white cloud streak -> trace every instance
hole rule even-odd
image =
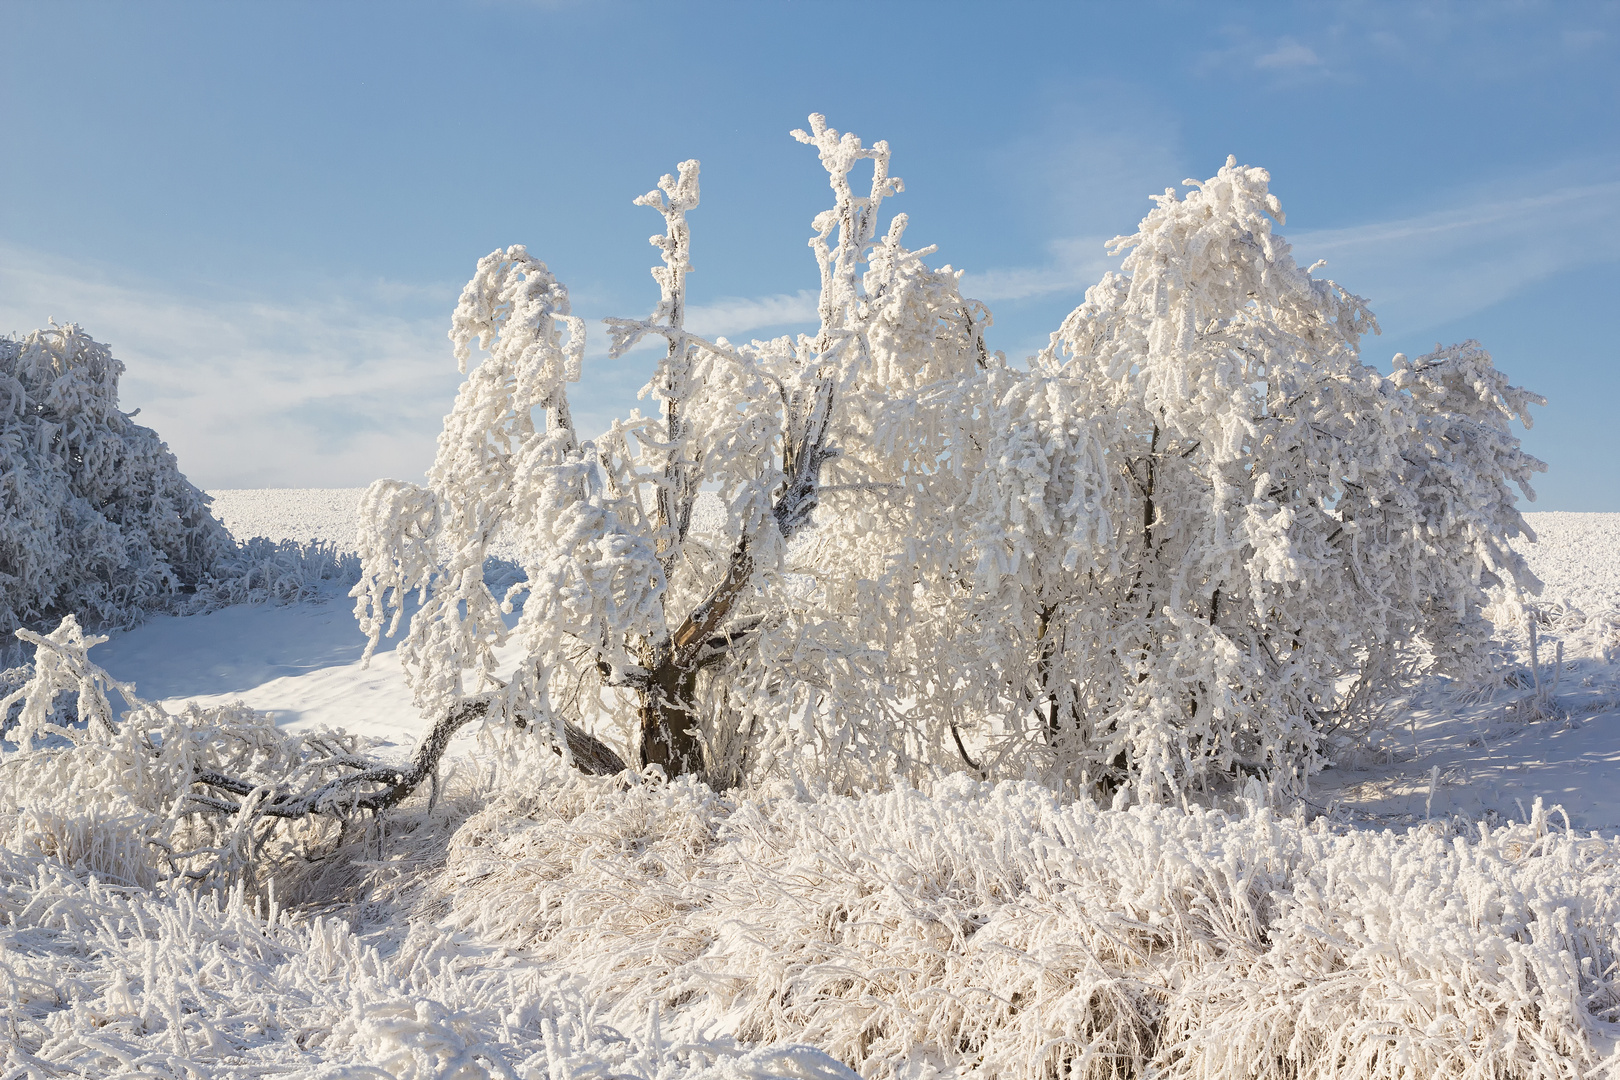
[[[1254,62],[1255,67],[1264,70],[1294,70],[1315,68],[1322,66],[1322,60],[1311,47],[1286,37],[1279,41],[1275,48],[1257,57]]]
[[[1506,299],[1555,274],[1620,259],[1620,180],[1604,179],[1594,183],[1541,184],[1539,194],[1508,194],[1506,185],[1474,192],[1460,204],[1414,216],[1336,229],[1295,232],[1283,228],[1297,260],[1306,265],[1323,258],[1327,267],[1316,272],[1367,298],[1386,329],[1416,333],[1462,318]],[[1000,268],[964,275],[964,293],[989,303],[1030,299],[1062,293],[1078,296],[1118,262],[1105,256],[1102,238],[1059,240],[1048,245],[1053,258],[1044,266]],[[1528,185],[1519,181],[1512,189],[1521,192]]]
[[[688,307],[685,326],[692,332],[710,338],[721,336],[733,337],[757,330],[794,326],[818,321],[817,304],[818,294],[810,290],[802,290],[793,294],[781,294],[759,298],[723,298],[707,304]]]
[[[1337,229],[1309,231],[1289,235],[1296,259],[1305,264],[1324,258],[1329,265],[1317,275],[1330,277],[1368,300],[1386,328],[1406,332],[1423,331],[1485,309],[1555,274],[1620,258],[1620,179],[1595,183],[1566,185],[1530,195],[1479,194],[1467,203],[1407,218]]]
[[[445,336],[445,320],[385,314],[387,303],[377,297],[337,296],[297,303],[193,295],[152,283],[115,281],[102,268],[11,246],[0,246],[0,331],[28,332],[52,319],[79,323],[126,364],[120,401],[169,443],[185,473],[202,487],[359,486],[380,475],[419,476],[431,461],[437,429],[459,379]]]

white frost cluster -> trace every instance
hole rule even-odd
[[[1509,385],[1477,342],[1444,348],[1414,361],[1397,355],[1391,377],[1361,362],[1359,340],[1376,325],[1361,299],[1297,266],[1274,226],[1283,216],[1264,171],[1231,161],[1181,199],[1167,191],[1136,232],[1112,243],[1127,254],[1120,272],[1107,274],[999,400],[974,493],[975,582],[948,610],[979,665],[963,665],[993,715],[1009,681],[1035,713],[1052,763],[1063,782],[1130,786],[1143,798],[1186,795],[1234,772],[1305,774],[1360,730],[1368,707],[1416,659],[1462,678],[1477,675],[1492,660],[1490,604],[1511,615],[1521,589],[1540,588],[1508,541],[1527,532],[1511,486],[1533,498],[1529,477],[1546,466],[1525,454],[1509,427],[1543,399]],[[1029,724],[1014,724],[988,758],[1027,756]]]
[[[70,614],[90,627],[132,626],[154,611],[201,612],[229,603],[296,600],[315,594],[323,580],[355,577],[359,561],[328,544],[279,542],[256,537],[240,545],[209,510],[210,499],[182,475],[173,454],[152,429],[134,423],[118,406],[118,383],[125,365],[75,325],[53,326],[16,339],[0,339],[0,659],[13,654],[12,632],[21,627],[43,628]]]
[[[0,633],[9,640],[12,629],[69,613],[114,626],[138,620],[147,611],[203,584],[234,547],[228,532],[209,514],[207,497],[181,475],[173,455],[153,430],[136,424],[118,408],[118,380],[125,366],[75,325],[53,326],[14,340],[0,340],[0,598]]]
[[[169,881],[223,888],[253,880],[261,861],[294,845],[320,841],[338,828],[331,819],[343,816],[346,787],[330,784],[334,776],[367,764],[359,737],[327,732],[291,736],[278,729],[272,716],[236,703],[204,708],[190,702],[177,714],[139,697],[134,686],[118,681],[90,660],[87,651],[107,638],[86,635],[70,615],[49,635],[17,631],[36,651],[28,681],[0,698],[0,832],[8,851],[34,853],[64,867],[125,886],[150,888]],[[304,798],[329,817],[310,821],[262,816],[274,799]]]
[[[849,791],[968,769],[982,777],[1037,777],[1071,791],[1154,800],[1200,797],[1254,775],[1307,776],[1362,730],[1371,705],[1418,667],[1472,678],[1493,663],[1491,614],[1511,620],[1537,583],[1509,542],[1527,531],[1514,500],[1542,464],[1524,453],[1510,427],[1542,399],[1508,384],[1476,342],[1442,348],[1383,374],[1360,360],[1361,339],[1377,327],[1363,300],[1294,263],[1266,171],[1229,162],[1183,197],[1167,190],[1134,234],[1113,241],[1124,265],[1097,285],[1025,370],[987,350],[988,311],[959,292],[959,274],[904,246],[905,215],[880,226],[880,206],[903,189],[882,141],[869,148],[817,118],[795,137],[817,149],[835,199],[811,224],[821,283],[818,332],[743,345],[702,339],[683,329],[699,165],[689,161],[636,203],[661,212],[659,305],[647,320],[608,319],[615,356],[650,334],[668,346],[645,391],[659,415],[633,414],[590,443],[570,423],[565,385],[579,377],[585,332],[559,282],[520,247],[488,255],[465,290],[450,334],[465,366],[475,336],[484,352],[448,418],[427,487],[380,480],[364,503],[359,616],[372,639],[398,628],[408,591],[423,598],[401,652],[423,710],[438,717],[468,695],[502,687],[507,715],[565,745],[570,731],[592,731],[632,762],[732,783],[782,778]],[[480,571],[497,531],[517,542],[528,598],[517,631],[525,655],[514,670],[498,671],[494,651],[508,632]],[[724,505],[722,523],[691,528],[700,492]],[[856,166],[872,170],[866,193],[851,186]]]

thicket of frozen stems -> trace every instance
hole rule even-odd
[[[905,606],[913,574],[890,542],[899,533],[915,548],[933,543],[913,512],[959,435],[961,419],[903,423],[934,384],[970,377],[986,364],[983,307],[960,297],[955,271],[931,269],[903,243],[904,215],[879,232],[880,205],[903,185],[889,174],[889,150],[828,128],[819,116],[796,138],[817,148],[836,200],[811,223],[821,279],[818,332],[743,345],[702,339],[684,330],[685,278],[691,268],[688,212],[698,205],[698,164],[690,161],[636,202],[661,212],[659,306],[646,320],[611,320],[614,356],[652,334],[668,345],[644,393],[658,403],[658,416],[633,414],[595,442],[581,440],[569,419],[565,384],[579,378],[585,335],[561,284],[520,246],[490,254],[464,292],[450,332],[465,370],[474,338],[486,352],[457,395],[426,487],[380,480],[363,500],[357,613],[372,639],[397,629],[406,593],[423,596],[400,654],[425,715],[440,717],[460,699],[496,688],[502,711],[578,760],[585,727],[668,773],[704,772],[722,782],[787,774],[846,786],[886,781],[936,757],[939,732],[882,691],[895,605]],[[480,570],[497,530],[518,546],[525,578],[500,601],[486,589]],[[516,630],[526,655],[516,670],[496,674],[492,650],[507,636],[498,608],[528,593]],[[714,531],[692,528],[694,500],[707,489],[723,500],[725,521]],[[861,524],[835,546],[824,535],[794,546],[811,523],[847,516]],[[594,745],[592,771],[617,771],[621,756]],[[851,188],[851,171],[869,160],[873,177],[865,195]]]
[[[91,626],[128,626],[159,610],[196,612],[235,602],[300,599],[316,593],[322,581],[357,574],[358,561],[326,545],[276,542],[257,537],[239,545],[209,510],[210,499],[181,474],[176,459],[156,433],[119,409],[118,386],[125,365],[75,324],[54,325],[17,339],[0,340],[0,658],[13,654],[12,631],[23,626],[38,628],[71,614]]]
[[[520,247],[487,256],[463,294],[451,334],[464,366],[474,337],[487,352],[460,392],[426,487],[379,481],[365,503],[357,613],[371,637],[396,630],[409,590],[425,598],[401,652],[423,712],[437,718],[468,696],[498,691],[500,711],[601,773],[630,760],[730,782],[788,776],[848,789],[967,768],[984,776],[1038,776],[1077,791],[1182,799],[1249,774],[1308,775],[1415,664],[1464,676],[1491,662],[1489,606],[1502,618],[1536,582],[1507,542],[1526,530],[1513,494],[1539,468],[1508,427],[1542,399],[1509,385],[1472,341],[1379,372],[1360,360],[1360,339],[1377,326],[1362,300],[1294,263],[1265,171],[1229,163],[1182,198],[1166,191],[1135,234],[1114,241],[1125,262],[1092,290],[1026,372],[986,349],[989,313],[903,242],[904,214],[880,230],[879,207],[899,189],[884,142],[869,149],[816,118],[797,138],[818,148],[836,203],[812,222],[821,280],[818,333],[743,345],[700,339],[682,328],[699,168],[691,161],[638,201],[664,215],[659,306],[647,320],[610,320],[615,356],[651,333],[669,344],[647,389],[660,415],[633,414],[595,442],[581,441],[569,420],[565,385],[580,376],[585,334],[560,283]],[[519,540],[529,599],[517,628],[527,656],[514,672],[496,672],[493,651],[507,632],[479,570],[497,529]],[[727,510],[718,531],[691,528],[698,491],[715,491]],[[872,161],[869,193],[852,190],[851,169]]]
[[[118,381],[125,365],[75,325],[53,325],[16,340],[0,340],[0,578],[0,632],[9,639],[14,628],[70,612],[110,625],[134,621],[166,599],[202,583],[234,545],[225,529],[209,512],[207,497],[181,475],[173,455],[155,432],[134,422],[118,408]]]
[[[563,976],[445,933],[425,935],[403,952],[388,942],[363,937],[337,917],[298,918],[253,900],[239,887],[226,892],[158,894],[81,878],[51,860],[0,848],[0,984],[6,1003],[0,1048],[0,1078],[19,1080],[140,1075],[175,1078],[277,1075],[308,1080],[557,1080],[607,1076],[639,1080],[852,1080],[854,1075],[822,1051],[789,1043],[747,1049],[726,1038],[676,1039],[662,1033],[656,1012],[609,1025],[594,1002]]]
[[[205,707],[190,702],[177,714],[139,697],[134,686],[114,679],[87,655],[105,636],[87,635],[70,615],[49,635],[17,631],[36,651],[28,680],[0,700],[0,832],[8,849],[47,857],[65,867],[122,885],[149,888],[171,881],[218,890],[257,881],[259,870],[296,849],[319,850],[339,832],[343,820],[358,814],[411,771],[409,765],[369,758],[364,740],[335,731],[292,736],[279,730],[271,716],[238,703]]]
[[[635,1018],[655,1002],[671,1030],[721,1030],[748,1041],[802,1040],[824,1048],[866,1076],[1336,1078],[1617,1076],[1620,1021],[1620,851],[1612,837],[1582,836],[1536,807],[1527,823],[1455,833],[1436,824],[1403,834],[1338,831],[1267,810],[1258,781],[1242,814],[1158,805],[1106,811],[1031,783],[983,784],[958,774],[924,794],[906,787],[855,797],[723,797],[693,780],[624,786],[608,779],[554,774],[534,790],[500,799],[458,831],[439,890],[450,912],[439,924],[576,972],[608,1020]]]

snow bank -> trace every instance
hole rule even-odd
[[[1571,656],[1582,655],[1609,657],[1620,643],[1620,514],[1553,512],[1524,515],[1538,537],[1534,544],[1519,539],[1515,544],[1544,585],[1537,607],[1543,627],[1561,635]]]
[[[344,552],[355,552],[356,508],[365,488],[333,488],[329,489],[222,489],[208,491],[214,513],[232,534],[239,537],[263,536],[276,541],[287,540],[301,542],[318,541],[330,544]]]

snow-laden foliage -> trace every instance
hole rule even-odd
[[[75,325],[53,325],[19,339],[0,339],[0,658],[13,653],[12,630],[49,626],[68,613],[89,626],[130,626],[154,611],[199,612],[231,603],[296,600],[313,595],[322,580],[355,577],[359,561],[328,545],[275,542],[257,537],[239,545],[209,510],[209,498],[186,479],[158,434],[119,409],[118,384],[125,365]]]
[[[1490,610],[1509,617],[1535,580],[1509,542],[1526,531],[1513,495],[1544,465],[1524,453],[1509,427],[1542,399],[1510,385],[1473,341],[1395,364],[1388,376],[1361,361],[1361,338],[1377,327],[1363,300],[1294,263],[1266,172],[1232,162],[1181,198],[1171,190],[1114,253],[1127,253],[1024,370],[986,348],[987,310],[959,293],[959,273],[903,246],[905,215],[880,228],[879,207],[901,189],[884,142],[868,148],[816,118],[797,138],[817,148],[836,202],[811,223],[821,282],[818,333],[743,345],[700,339],[682,328],[699,168],[689,161],[636,203],[661,211],[659,306],[647,320],[608,320],[616,356],[651,333],[669,344],[646,390],[660,415],[633,415],[590,443],[570,423],[565,386],[580,376],[585,334],[562,285],[521,247],[486,256],[456,309],[451,336],[464,366],[476,337],[486,356],[462,387],[426,487],[380,480],[364,504],[358,613],[371,638],[397,630],[408,591],[424,598],[401,654],[424,712],[441,717],[462,697],[500,686],[505,715],[570,747],[591,730],[631,758],[729,783],[785,776],[852,789],[968,768],[983,777],[1036,777],[1074,790],[1181,799],[1258,774],[1307,775],[1358,734],[1370,707],[1417,666],[1470,678],[1492,663]],[[516,632],[526,648],[517,669],[497,672],[493,653],[508,631],[479,571],[497,532],[519,544],[528,600]],[[691,526],[699,491],[721,499],[724,520],[709,530]],[[850,172],[870,160],[870,193],[856,195]]]
[[[1299,267],[1273,226],[1284,219],[1264,171],[1229,161],[1181,199],[1168,190],[1135,233],[1112,241],[1124,264],[1096,285],[1002,402],[975,497],[989,512],[976,520],[977,580],[957,620],[997,662],[981,678],[1017,685],[1041,719],[1043,739],[1063,780],[1131,784],[1142,798],[1199,787],[1234,770],[1308,772],[1354,731],[1370,698],[1386,691],[1400,660],[1419,650],[1450,674],[1468,677],[1490,662],[1492,627],[1483,614],[1498,584],[1538,586],[1508,542],[1527,531],[1510,484],[1531,497],[1530,474],[1546,467],[1524,453],[1508,426],[1543,399],[1509,385],[1477,342],[1454,346],[1411,361],[1398,354],[1390,377],[1361,362],[1360,339],[1376,325],[1361,299]]]
[[[207,497],[182,476],[173,455],[153,430],[136,424],[118,408],[118,381],[125,366],[75,325],[52,326],[16,340],[0,340],[0,626],[0,634],[70,612],[104,625],[137,622],[147,611],[203,584],[234,546],[226,530],[209,514]]]
[[[813,117],[811,131],[794,134],[817,149],[836,202],[811,223],[822,285],[817,333],[743,345],[701,339],[684,330],[685,278],[691,267],[688,213],[698,205],[698,165],[689,161],[636,203],[661,212],[659,306],[646,320],[610,320],[615,356],[651,333],[668,346],[644,393],[658,403],[658,416],[631,415],[594,442],[581,440],[569,417],[565,386],[580,376],[585,327],[570,312],[565,288],[520,246],[487,255],[464,292],[450,332],[465,371],[474,338],[485,354],[459,392],[426,487],[379,480],[362,503],[357,615],[372,639],[397,628],[408,592],[423,596],[400,652],[423,712],[438,717],[464,694],[500,684],[507,714],[569,746],[569,730],[587,726],[645,761],[679,773],[701,770],[727,782],[750,776],[804,774],[845,784],[876,783],[931,759],[938,735],[907,716],[881,685],[883,620],[901,570],[885,564],[891,531],[867,529],[864,541],[839,552],[812,541],[793,546],[828,496],[899,526],[922,491],[916,480],[949,458],[950,431],[898,423],[934,383],[967,377],[985,365],[983,308],[960,297],[955,271],[934,271],[902,243],[904,215],[878,232],[879,206],[902,187],[882,141],[870,148]],[[508,633],[480,571],[496,533],[517,546],[526,577],[503,600],[528,593],[517,629],[526,656],[515,670],[496,674],[493,651]],[[693,529],[693,508],[701,490],[716,493],[726,511],[713,529]],[[864,161],[873,169],[869,192],[857,195],[849,174]]]
[[[364,740],[337,731],[292,735],[279,730],[271,716],[238,703],[205,707],[190,702],[177,714],[139,697],[134,686],[115,679],[89,659],[88,650],[107,638],[86,635],[71,615],[50,636],[18,631],[37,650],[27,680],[0,699],[0,821],[12,851],[31,851],[106,881],[147,888],[172,879],[221,889],[253,880],[260,863],[327,839],[344,819],[371,808],[412,770],[407,765],[368,758]]]

